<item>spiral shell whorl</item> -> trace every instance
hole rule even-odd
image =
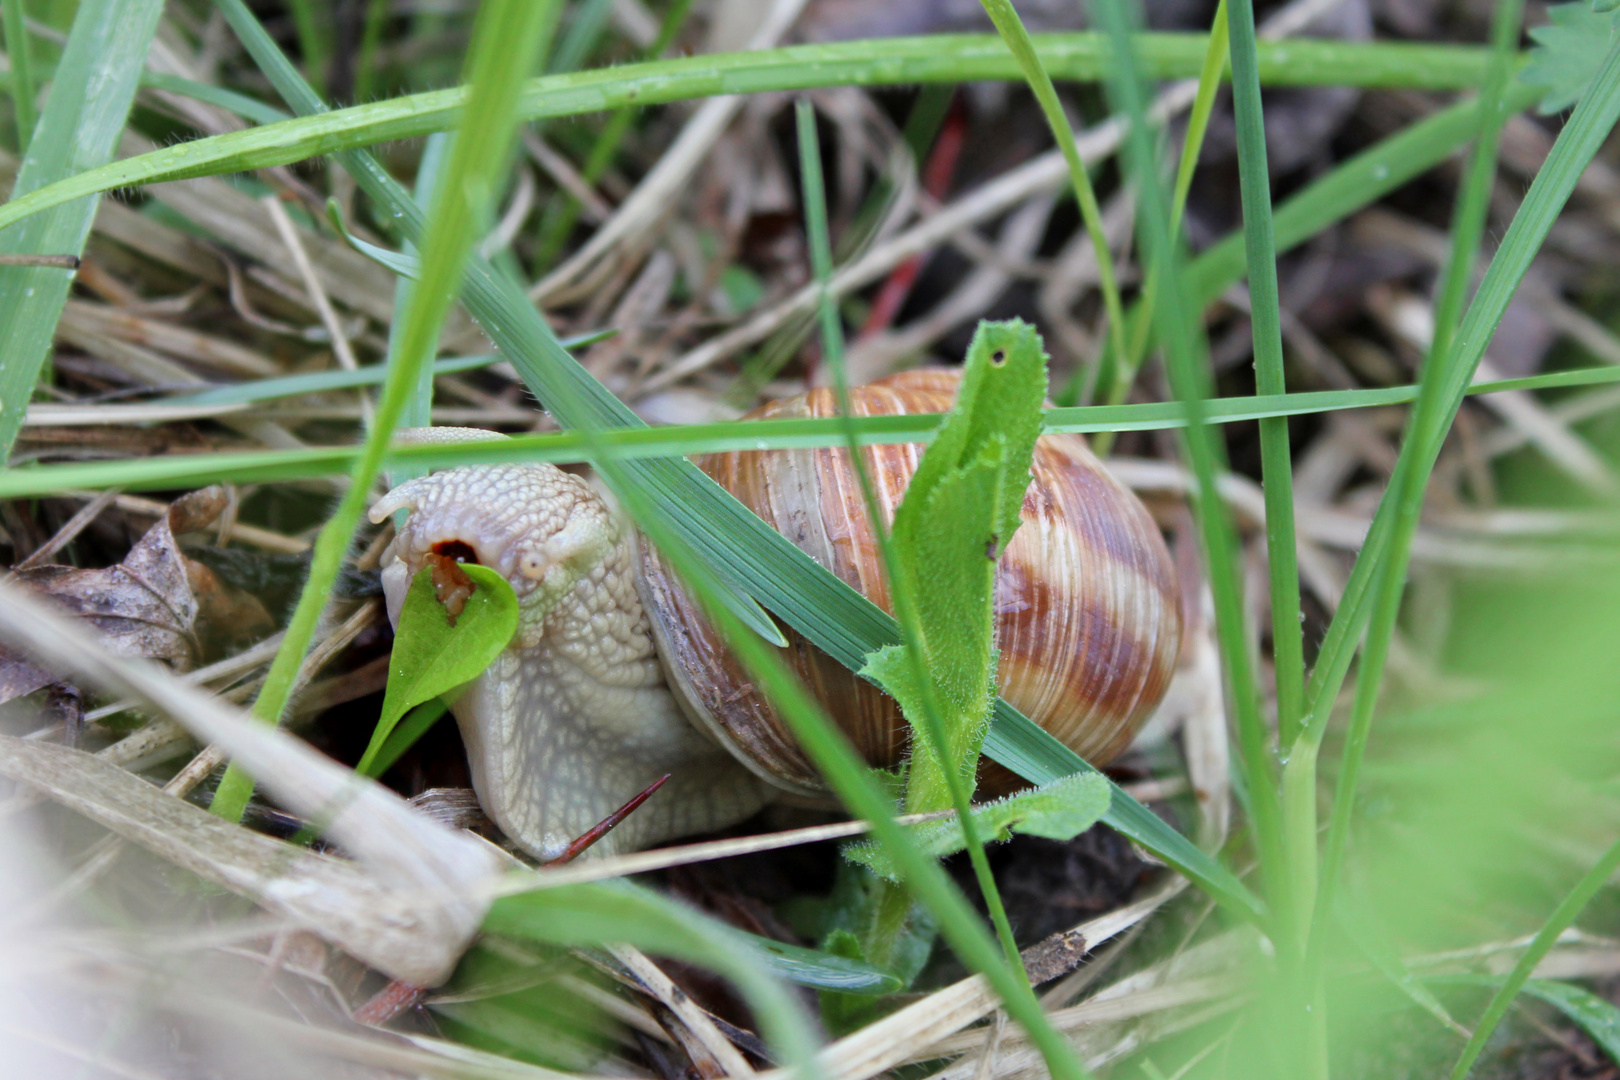
[[[1038,442],[1020,528],[997,568],[996,591],[1000,693],[1094,765],[1121,753],[1168,687],[1180,644],[1180,610],[1175,573],[1164,541],[1141,502],[1110,475],[1077,435],[1051,435]],[[843,581],[892,613],[892,605],[854,470],[842,449],[793,449],[713,454],[698,462],[714,479]],[[649,548],[644,558],[643,581],[670,681],[690,714],[738,752],[758,774],[791,790],[814,793],[822,784],[795,742]],[[908,731],[892,700],[792,634],[785,657],[869,761],[881,766],[897,765],[905,751]],[[852,391],[852,411],[861,416],[945,411],[953,401],[959,376],[951,371],[907,372]],[[865,447],[862,452],[885,513],[891,518],[922,455],[917,443]],[[833,394],[824,389],[769,404],[752,414],[758,418],[829,417],[837,414]],[[985,773],[987,786],[1005,787],[1010,777]]]

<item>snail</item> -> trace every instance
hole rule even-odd
[[[546,860],[666,772],[670,783],[592,850],[608,854],[734,824],[777,798],[824,796],[825,789],[799,747],[657,555],[585,480],[546,463],[454,468],[404,482],[373,505],[371,521],[409,511],[385,559],[383,586],[394,619],[413,574],[438,560],[477,561],[505,576],[519,597],[519,627],[508,649],[453,702],[481,804],[507,836],[532,855]],[[1117,756],[1163,696],[1174,668],[1181,629],[1176,577],[1163,539],[1142,504],[1106,471],[1078,435],[1046,435],[1037,443],[1022,524],[997,566],[996,592],[999,693],[1095,765]],[[851,462],[842,448],[723,452],[699,459],[704,471],[837,576],[887,609],[890,602]],[[904,757],[907,729],[894,702],[790,631],[786,657],[872,765],[892,768]],[[856,415],[947,411],[955,397],[956,372],[928,370],[902,373],[850,391]],[[886,514],[893,515],[924,448],[897,443],[863,450]],[[833,394],[815,390],[759,408],[750,417],[834,416]],[[492,434],[428,428],[430,439],[491,438]],[[1015,780],[997,767],[981,771],[981,788]]]

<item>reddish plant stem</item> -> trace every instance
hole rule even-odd
[[[670,779],[670,774],[665,774],[614,812],[573,841],[560,856],[543,864],[548,867],[560,866],[569,863],[587,850],[638,808]]]

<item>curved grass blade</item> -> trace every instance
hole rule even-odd
[[[770,960],[756,951],[748,939],[720,923],[647,890],[620,883],[566,886],[503,897],[495,902],[482,924],[486,932],[568,946],[591,947],[622,943],[705,967],[731,980],[755,1012],[765,1036],[804,1079],[814,1080],[823,1074],[815,1058],[816,1043],[808,1017],[776,979],[769,975]]]
[[[1491,999],[1451,1072],[1451,1080],[1463,1080],[1471,1070],[1480,1053],[1535,968],[1551,949],[1562,932],[1567,929],[1620,865],[1620,840],[1618,839],[1572,889],[1549,917]]]
[[[805,46],[745,53],[710,55],[543,77],[527,84],[519,108],[524,121],[664,103],[722,94],[755,93],[845,85],[889,85],[986,80],[1022,80],[1022,73],[999,39],[989,35],[954,35]],[[457,87],[370,103],[179,144],[85,172],[0,207],[0,230],[51,205],[118,188],[264,168],[391,141],[420,137],[454,127],[467,100],[467,87]],[[1260,44],[1261,77],[1269,85],[1334,85],[1458,89],[1479,86],[1485,70],[1485,51],[1470,47],[1299,40]],[[1036,55],[1053,78],[1091,81],[1102,77],[1108,54],[1101,38],[1091,33],[1036,37]],[[1197,75],[1206,49],[1203,35],[1143,34],[1139,39],[1148,75],[1163,78]]]

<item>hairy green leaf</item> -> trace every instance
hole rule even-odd
[[[1097,823],[1108,809],[1111,797],[1108,782],[1097,773],[1069,775],[1045,785],[975,807],[974,819],[985,841],[1004,841],[1016,833],[1067,841]],[[961,851],[966,843],[961,822],[953,818],[914,825],[909,830],[917,845],[938,858]],[[845,846],[844,856],[893,881],[899,873],[884,848],[870,841],[861,841]]]
[[[1015,319],[1005,323],[981,323],[968,352],[958,398],[920,464],[895,515],[892,537],[898,588],[914,603],[920,650],[926,672],[917,672],[904,648],[893,646],[873,652],[862,672],[896,696],[921,746],[931,742],[929,725],[921,722],[931,687],[941,714],[944,760],[967,784],[972,780],[994,697],[994,583],[996,562],[1017,529],[1046,389],[1046,357],[1035,329]],[[952,806],[938,752],[914,752],[907,794],[907,810],[920,813]]]

